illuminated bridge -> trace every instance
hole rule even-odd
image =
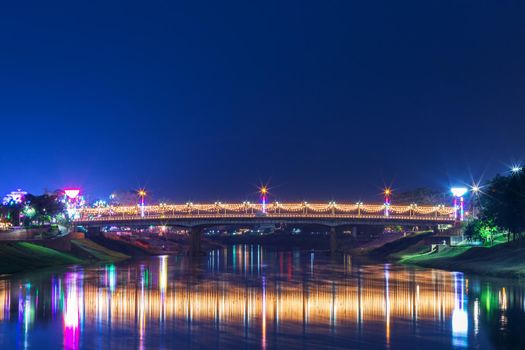
[[[283,203],[277,202],[266,205],[246,202],[242,203],[225,203],[217,202],[212,204],[198,204],[188,203],[184,204],[141,206],[118,206],[98,208],[87,208],[81,209],[76,224],[90,226],[149,224],[170,225],[187,227],[221,225],[230,224],[298,223],[305,224],[318,224],[332,227],[337,226],[361,224],[382,225],[425,225],[452,224],[454,220],[454,208],[441,205],[436,206],[400,205],[383,205],[358,203],[354,204],[339,204],[332,202],[323,204],[317,203]]]
[[[336,227],[345,226],[368,225],[389,225],[434,227],[454,223],[454,208],[441,205],[434,206],[367,204],[360,203],[350,204],[341,204],[333,202],[325,203],[288,203],[274,202],[267,205],[263,204],[246,202],[240,203],[225,203],[217,202],[209,204],[165,204],[146,206],[118,206],[81,209],[75,224],[89,228],[99,228],[107,226],[133,226],[156,225],[176,226],[189,228],[194,239],[196,248],[199,249],[200,234],[203,228],[220,225],[300,224],[310,224],[330,227],[334,245]]]

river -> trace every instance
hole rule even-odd
[[[11,276],[0,280],[0,349],[214,349],[291,349],[295,348],[324,349],[525,349],[525,284],[515,280],[493,279],[454,272],[375,263],[360,263],[347,256],[330,257],[321,253],[294,251],[277,252],[254,245],[239,245],[213,251],[197,260],[180,256],[164,256],[89,267],[76,266]]]

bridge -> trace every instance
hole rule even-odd
[[[192,251],[200,251],[200,238],[203,228],[221,225],[299,224],[311,224],[329,227],[331,232],[331,246],[336,249],[336,227],[363,225],[421,226],[432,227],[454,223],[455,208],[443,205],[429,206],[420,206],[416,204],[404,205],[372,204],[365,204],[360,202],[353,204],[342,204],[333,202],[325,203],[285,203],[277,202],[266,204],[245,202],[239,203],[228,203],[217,202],[206,204],[196,204],[192,203],[126,206],[116,206],[79,209],[78,218],[73,222],[78,226],[95,229],[110,226],[136,226],[155,225],[187,227],[191,233]]]

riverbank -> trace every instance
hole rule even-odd
[[[407,238],[386,245],[370,253],[372,257],[380,257],[403,264],[471,273],[501,277],[520,278],[525,277],[525,243],[519,242],[502,243],[492,247],[452,246],[442,246],[436,247],[432,251],[430,245],[424,243],[421,239]]]
[[[80,239],[78,240],[71,240],[72,248],[70,252],[63,252],[33,243],[23,242],[8,242],[0,244],[0,275],[11,274],[30,270],[60,266],[80,264],[88,264],[102,262],[115,262],[129,258],[129,256],[107,249],[87,239]]]

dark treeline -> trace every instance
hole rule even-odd
[[[508,240],[516,240],[521,239],[525,230],[525,174],[522,171],[505,176],[498,175],[491,180],[488,184],[480,189],[480,191],[474,194],[472,200],[474,205],[479,213],[476,218],[470,220],[465,227],[465,234],[473,238],[481,239],[486,242],[491,242],[494,233],[503,231],[508,232]]]
[[[65,218],[64,212],[65,208],[64,202],[62,200],[64,194],[57,191],[50,194],[37,195],[29,194],[25,195],[21,202],[10,201],[2,203],[0,207],[0,219],[3,221],[10,222],[12,225],[17,226],[21,224],[28,226],[35,224],[42,225]]]

